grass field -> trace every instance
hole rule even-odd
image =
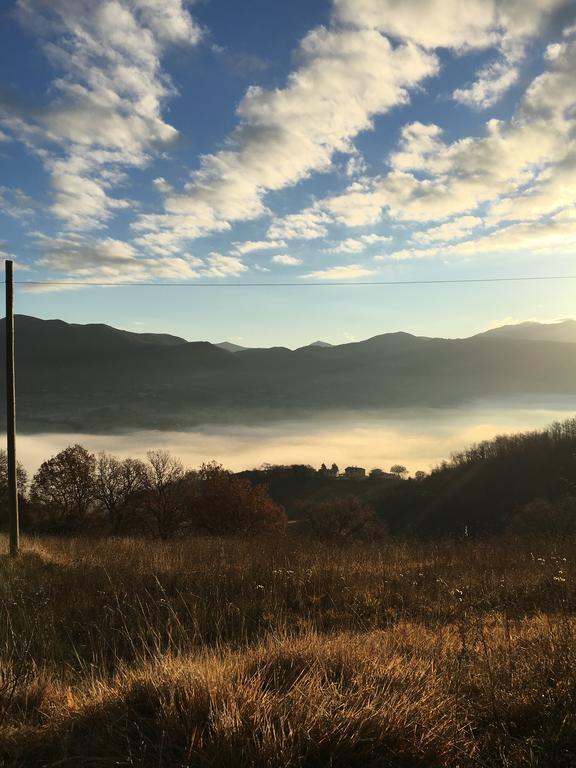
[[[576,542],[457,541],[334,548],[291,540],[261,541],[190,539],[167,543],[138,540],[25,539],[19,560],[0,559],[0,764],[6,768],[47,766],[224,766],[228,767],[405,766],[576,766]]]

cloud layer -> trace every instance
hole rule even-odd
[[[139,195],[135,173],[169,156],[180,135],[167,116],[168,100],[184,98],[166,68],[171,47],[196,48],[211,34],[196,21],[186,0],[15,0],[20,23],[37,35],[52,75],[42,104],[0,94],[0,138],[2,153],[19,141],[43,165],[50,183],[48,213],[54,226],[33,235],[38,269],[79,279],[105,281],[242,277],[247,271],[302,266],[302,276],[312,280],[352,280],[371,275],[391,262],[525,252],[545,255],[570,253],[576,241],[576,6],[569,0],[333,0],[329,24],[312,28],[296,45],[289,71],[269,85],[249,85],[235,108],[236,125],[221,145],[202,157],[192,156],[182,181],[167,182],[162,171],[151,168],[150,198]],[[0,186],[0,212],[14,220],[33,220],[41,206],[25,189]],[[427,120],[425,111],[409,114],[410,103],[423,94],[447,105],[447,115],[468,114],[465,119]],[[383,150],[364,158],[360,136],[374,130]],[[455,86],[459,63],[465,57],[477,65]],[[443,68],[452,67],[447,91],[433,92]],[[220,57],[237,55],[213,40],[205,48]],[[293,189],[289,204],[277,193]],[[506,110],[490,111],[507,97]],[[245,73],[265,72],[265,68],[252,66]]]

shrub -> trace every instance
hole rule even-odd
[[[309,530],[312,535],[320,538],[331,539],[343,542],[352,539],[366,539],[381,536],[384,531],[382,523],[378,518],[373,508],[355,496],[348,496],[333,499],[306,506],[303,510],[307,520]]]
[[[287,520],[284,508],[271,499],[265,487],[261,485],[253,485],[250,481],[240,478],[225,470],[219,464],[212,462],[201,466],[200,470],[195,474],[190,485],[189,496],[189,517],[192,525],[208,533],[217,535],[273,533],[285,533]]]
[[[534,499],[528,503],[517,507],[510,519],[508,526],[508,531],[517,534],[540,534],[545,533],[566,534],[576,532],[576,497],[572,495],[566,495],[555,501],[539,498]]]

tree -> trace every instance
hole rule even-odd
[[[400,464],[395,464],[390,468],[390,472],[395,475],[399,478],[403,478],[407,473],[408,471],[406,467]]]
[[[121,459],[103,452],[98,455],[96,462],[94,490],[94,496],[101,507],[107,514],[113,535],[118,534],[128,511],[138,492],[145,488],[146,468],[144,462],[131,458]]]
[[[371,538],[383,534],[383,527],[373,508],[355,496],[348,496],[331,499],[303,507],[303,513],[307,516],[309,529],[312,535],[325,539],[333,539],[342,543],[348,540],[355,539]]]
[[[218,535],[272,533],[285,533],[287,521],[284,508],[271,499],[265,487],[261,485],[253,485],[249,480],[241,478],[226,470],[219,464],[214,462],[202,465],[194,477],[190,499],[190,518],[194,525],[211,534]]]
[[[77,444],[68,447],[42,464],[32,480],[31,497],[33,502],[41,505],[49,514],[52,519],[69,525],[82,523],[94,498],[94,487],[96,458],[83,447]]]
[[[0,519],[2,523],[7,520],[8,510],[8,478],[7,455],[5,449],[0,449]],[[28,480],[27,472],[19,461],[17,464],[17,481],[19,498],[25,497]]]
[[[414,478],[419,482],[424,480],[427,476],[426,472],[422,471],[423,470],[419,470],[414,473]]]
[[[572,536],[576,531],[576,496],[568,494],[556,500],[552,501],[540,498],[534,499],[526,504],[517,506],[508,522],[507,531],[519,535],[535,535],[540,536],[544,534],[555,535]]]
[[[147,453],[148,461],[145,466],[144,483],[144,499],[149,512],[155,519],[159,536],[165,540],[174,535],[182,524],[186,507],[186,500],[184,491],[186,476],[182,462],[164,450],[154,450]]]

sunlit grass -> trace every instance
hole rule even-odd
[[[456,541],[425,544],[392,543],[338,548],[295,541],[185,539],[166,544],[141,540],[24,539],[22,557],[0,561],[0,764],[8,766],[432,766],[572,766],[576,752],[575,542]]]

